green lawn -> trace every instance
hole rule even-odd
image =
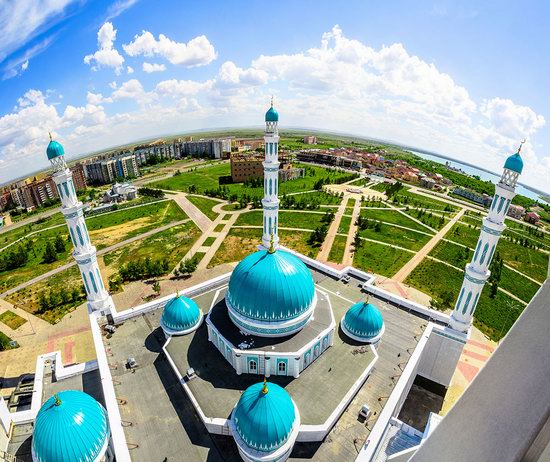
[[[187,199],[203,212],[206,216],[212,220],[214,220],[218,217],[218,213],[214,212],[212,209],[215,205],[219,205],[220,202],[209,198],[189,195]]]
[[[221,223],[215,226],[217,227],[214,228],[214,232],[220,232],[224,229],[225,225],[226,224]]]
[[[417,232],[391,226],[392,225],[381,224],[381,228],[380,231],[375,231],[375,229],[371,228],[359,231],[360,236],[370,239],[383,242],[412,250],[418,250],[421,248],[430,240],[431,236],[418,233]],[[370,245],[372,243],[366,243],[366,245]]]
[[[499,286],[503,289],[513,294],[524,301],[529,302],[541,286],[511,270],[503,266],[501,274],[501,278]]]
[[[343,215],[339,224],[338,231],[339,232],[337,233],[348,234],[350,229],[352,217],[351,216]]]
[[[321,220],[324,215],[319,213],[297,212],[291,212],[279,211],[279,227],[295,228],[302,229],[309,229],[314,230],[316,227],[321,226]],[[254,210],[240,214],[235,223],[235,226],[263,226],[263,211],[259,210]]]
[[[281,197],[281,208],[291,208],[310,209],[314,209],[319,208],[320,205],[339,205],[343,199],[338,195],[334,194],[330,194],[324,191],[316,191],[314,192],[307,192],[302,194],[298,194],[291,196],[295,202],[288,207],[286,207],[286,202],[284,197]]]
[[[378,210],[368,209],[361,211],[361,216],[369,219],[391,223],[406,227],[428,233],[433,233],[426,227],[421,225],[404,215],[398,211],[394,210]]]
[[[38,231],[48,227],[54,226],[65,223],[64,217],[61,213],[57,213],[49,217],[42,219],[30,224],[11,230],[7,227],[5,232],[0,234],[0,248],[2,248],[17,240],[26,236],[32,232]]]
[[[446,308],[452,309],[463,280],[463,272],[426,258],[409,276],[404,282],[422,291],[439,301],[446,299],[452,300],[451,305]],[[499,340],[509,329],[523,308],[520,304],[498,290],[496,297],[490,298],[487,286],[481,294],[474,318],[474,325],[493,340]],[[520,308],[516,310],[508,308],[511,304]]]
[[[435,198],[427,197],[422,195],[416,194],[412,192],[406,188],[404,188],[395,196],[396,202],[405,205],[409,205],[421,208],[439,210],[458,211],[459,207],[443,202]]]
[[[0,314],[0,321],[9,327],[14,330],[18,328],[28,321],[15,313],[9,310],[8,310]]]
[[[208,247],[213,246],[211,245],[215,242],[216,238],[211,236],[212,237],[209,237],[204,241],[203,246]]]
[[[10,346],[10,342],[13,340],[10,338],[2,332],[0,332],[0,351],[4,351],[13,348]]]
[[[345,247],[347,239],[345,236],[336,235],[327,260],[340,264],[344,256]]]
[[[169,178],[151,183],[148,184],[150,187],[169,190],[187,191],[190,185],[195,185],[201,193],[202,192],[207,189],[214,189],[218,187],[218,178],[221,176],[225,176],[230,175],[230,163],[220,163],[214,165],[202,168],[197,168],[189,172],[183,172],[179,175],[173,176]]]
[[[429,255],[459,268],[464,268],[467,263],[470,262],[474,252],[469,249],[453,243],[441,240],[437,244],[432,250]]]
[[[447,224],[448,220],[445,215],[439,216],[433,215],[432,212],[427,212],[422,209],[409,208],[409,209],[404,211],[406,214],[419,220],[426,225],[434,229],[439,230]],[[442,214],[446,212],[441,212]]]
[[[389,277],[393,276],[404,264],[412,258],[413,253],[408,252],[380,244],[369,242],[364,242],[362,247],[359,248],[355,253],[352,265],[365,271],[371,271],[377,274]]]

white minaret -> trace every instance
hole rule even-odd
[[[272,97],[270,109],[266,113],[265,117],[266,127],[264,137],[265,144],[264,179],[264,198],[262,199],[263,213],[263,228],[262,245],[266,248],[270,248],[271,239],[273,234],[273,242],[274,248],[277,248],[279,240],[278,235],[278,212],[279,208],[278,189],[278,176],[279,172],[278,149],[279,136],[278,133],[278,113],[273,107],[273,99]]]
[[[489,267],[495,251],[500,236],[506,227],[504,221],[511,202],[515,194],[515,189],[518,178],[523,168],[523,162],[520,155],[521,145],[517,153],[510,156],[505,162],[503,174],[495,189],[495,194],[487,215],[484,219],[479,239],[471,262],[466,265],[464,280],[449,323],[453,329],[466,333],[470,327],[473,315],[483,288],[486,281],[490,275]]]
[[[61,209],[67,223],[74,249],[73,256],[77,263],[83,279],[87,297],[89,312],[100,311],[102,315],[107,315],[114,306],[113,301],[104,286],[97,261],[96,254],[96,248],[91,244],[83,213],[83,204],[78,200],[72,178],[72,172],[68,169],[64,159],[64,150],[61,144],[52,140],[50,135],[50,142],[47,148],[47,156],[51,163],[53,171],[53,178],[62,204]]]

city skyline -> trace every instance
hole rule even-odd
[[[526,160],[523,183],[547,191],[546,179],[550,173],[550,156],[545,154],[550,138],[546,121],[550,100],[540,90],[547,65],[537,44],[545,34],[545,8],[541,2],[531,2],[529,8],[489,3],[483,6],[467,3],[457,7],[445,2],[424,2],[413,8],[401,4],[402,15],[390,20],[391,12],[378,6],[352,2],[341,12],[327,2],[299,4],[281,3],[271,16],[256,21],[263,8],[258,5],[212,3],[182,7],[166,1],[160,11],[151,2],[130,0],[106,3],[69,2],[20,4],[0,16],[5,26],[0,54],[0,183],[44,167],[41,151],[50,129],[74,156],[156,135],[222,127],[255,125],[257,107],[263,107],[272,93],[285,116],[281,127],[298,127],[345,132],[368,138],[383,139],[438,152],[494,171],[524,138],[528,138],[522,153]],[[183,28],[177,20],[187,18]],[[515,29],[528,22],[530,28]],[[525,20],[517,22],[519,12]]]

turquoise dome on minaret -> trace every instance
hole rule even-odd
[[[47,156],[49,160],[53,159],[57,157],[64,156],[64,149],[62,145],[58,142],[54,140],[50,139],[50,141],[47,148]]]
[[[179,294],[168,302],[165,306],[162,314],[160,323],[162,328],[167,335],[180,335],[191,332],[199,326],[202,319],[202,313],[196,302]]]
[[[110,434],[107,413],[103,406],[92,397],[86,393],[74,390],[67,390],[50,397],[42,406],[35,419],[32,441],[32,456],[34,462],[85,461],[96,461],[105,454]]]
[[[511,170],[518,173],[519,174],[521,174],[523,169],[523,161],[519,152],[518,150],[518,152],[512,155],[507,158],[504,167],[506,169]]]
[[[307,266],[299,259],[287,251],[270,249],[258,251],[248,256],[237,265],[230,278],[226,298],[229,314],[234,323],[240,328],[251,333],[259,335],[288,335],[302,328],[307,322],[315,307],[316,297],[313,279]]]
[[[383,318],[379,309],[374,305],[366,301],[362,301],[351,306],[346,313],[341,322],[341,327],[345,334],[357,341],[365,343],[374,343],[380,339],[384,332],[385,328]]]
[[[231,419],[238,436],[247,447],[253,450],[263,452],[272,452],[283,446],[288,440],[299,421],[299,415],[290,395],[279,385],[264,381],[251,386],[244,391],[233,411]]]
[[[265,115],[265,121],[268,122],[278,122],[278,113],[274,108],[272,104],[271,106]]]

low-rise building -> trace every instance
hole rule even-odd
[[[263,138],[235,138],[233,141],[233,146],[237,152],[250,151],[265,147],[265,142]]]
[[[130,183],[115,183],[108,192],[107,191],[103,197],[103,201],[107,203],[113,202],[117,202],[131,200],[137,198],[137,188]]]
[[[492,196],[488,196],[487,194],[479,194],[470,190],[463,188],[459,187],[455,187],[453,191],[454,194],[472,201],[484,206],[487,207],[491,204],[492,200]]]
[[[540,216],[535,212],[531,211],[531,212],[526,213],[524,219],[527,222],[533,224],[538,224],[540,220]]]
[[[434,179],[423,176],[421,180],[421,186],[422,186],[428,189],[432,189],[435,187],[436,183],[436,182]]]
[[[511,204],[507,212],[507,215],[513,218],[517,219],[521,219],[525,214],[525,208],[517,205]]]
[[[306,144],[314,145],[317,144],[317,137],[313,135],[308,135],[303,138],[303,143]]]
[[[237,183],[246,181],[253,178],[259,178],[263,177],[263,165],[264,155],[258,154],[239,154],[233,153],[230,159],[232,181]]]

